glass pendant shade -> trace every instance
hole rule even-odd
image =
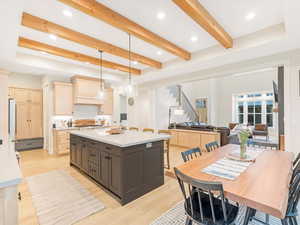
[[[104,99],[105,94],[103,90],[99,90],[97,94],[97,99],[102,100]]]

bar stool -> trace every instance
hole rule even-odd
[[[129,127],[129,130],[132,131],[139,131],[139,128],[135,127]]]
[[[170,153],[169,155],[170,151],[170,139],[166,140],[164,142],[164,153],[166,153],[167,157],[167,165],[165,167],[166,169],[170,169]],[[167,130],[159,130],[158,133],[161,134],[166,134],[171,136],[172,135],[171,131]]]
[[[149,128],[145,128],[141,131],[145,132],[149,132],[154,133],[154,129]]]

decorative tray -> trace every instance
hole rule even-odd
[[[241,158],[239,153],[231,152],[233,153],[228,153],[226,156],[226,158],[233,160],[244,162],[255,162],[256,159],[253,157],[252,157],[246,153],[246,157],[245,158]]]

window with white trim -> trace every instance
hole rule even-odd
[[[234,115],[235,121],[241,124],[246,124],[252,126],[256,124],[266,124],[270,127],[273,127],[273,108],[274,102],[273,93],[269,92],[265,92],[261,93],[254,93],[242,94],[234,95],[234,103],[233,101],[235,111]]]

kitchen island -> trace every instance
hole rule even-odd
[[[125,133],[112,135],[106,133],[107,129],[97,129],[95,130],[71,131],[70,144],[70,165],[75,167],[81,171],[85,175],[92,179],[104,188],[123,205],[134,200],[156,188],[164,184],[164,140],[169,139],[169,135],[164,135],[131,131],[125,131]]]

